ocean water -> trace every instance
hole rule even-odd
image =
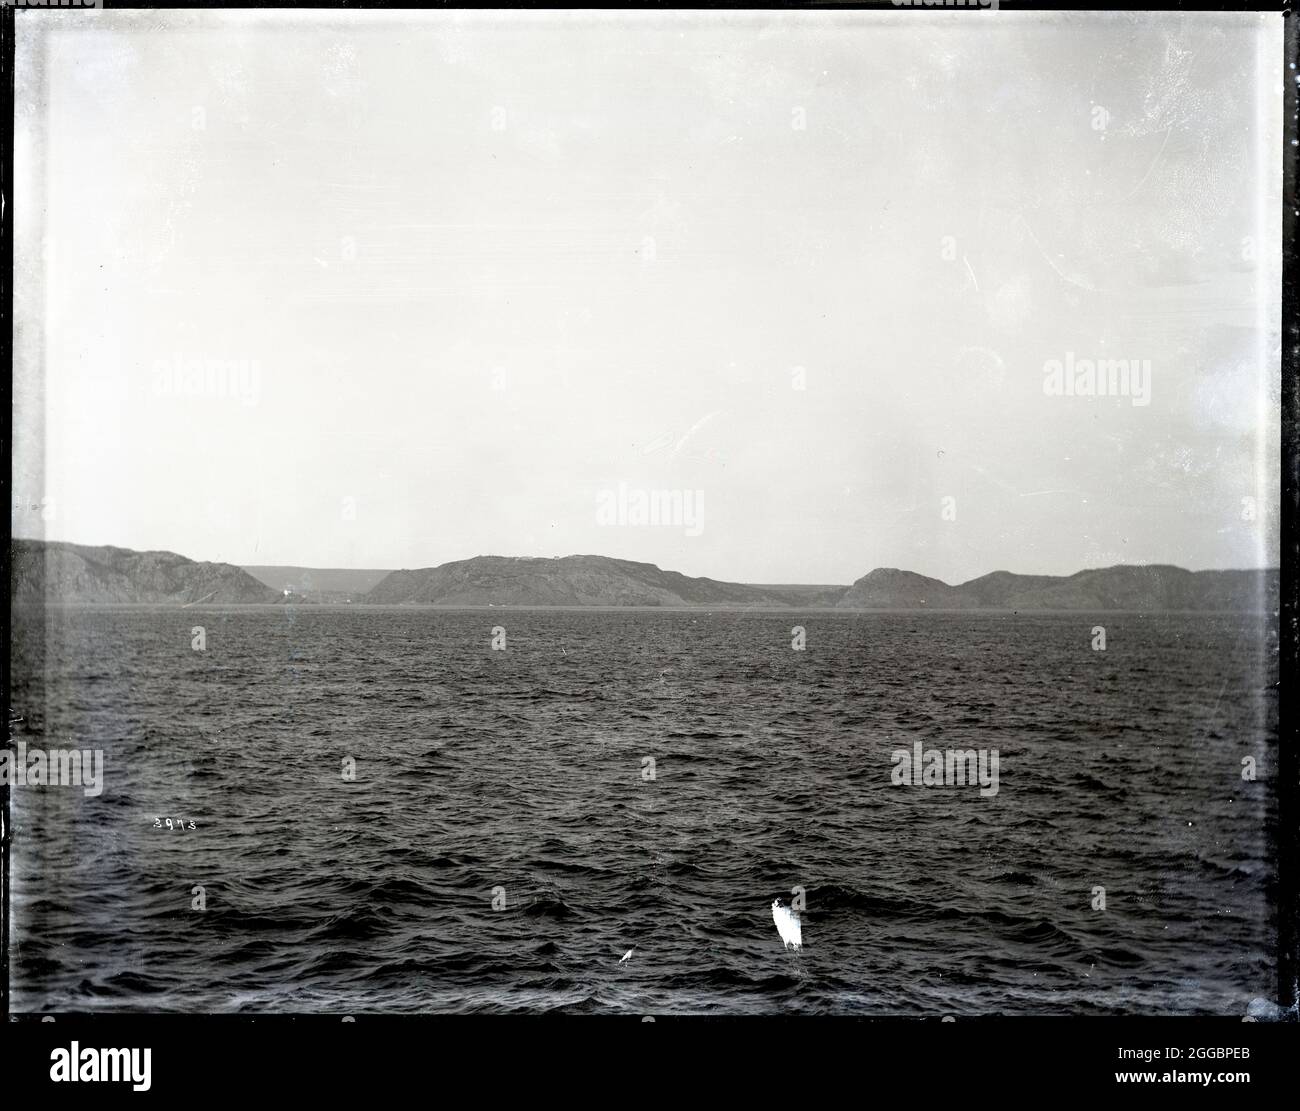
[[[823,1013],[886,1015],[1242,1013],[1251,997],[1276,995],[1270,835],[1276,743],[1276,622],[1226,615],[838,613],[397,609],[358,607],[62,608],[14,613],[12,737],[31,746],[103,749],[106,782],[96,798],[72,786],[14,789],[12,1003],[16,1011]],[[913,745],[999,751],[998,794],[967,787],[893,785],[891,753]],[[803,893],[803,950],[783,949],[770,909]],[[807,650],[791,650],[793,625],[806,627]],[[1106,626],[1106,651],[1092,651],[1093,625]],[[491,650],[493,626],[505,627],[506,650]],[[1257,781],[1242,780],[1245,756],[1257,759]],[[194,626],[205,628],[206,650],[192,649]]]

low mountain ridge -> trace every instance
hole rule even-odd
[[[413,604],[455,606],[497,605],[557,606],[779,606],[795,604],[792,594],[775,589],[686,576],[654,565],[594,555],[575,555],[555,558],[480,556],[423,569],[394,571],[362,599],[373,604]]]
[[[416,570],[380,571],[258,567],[255,574],[230,564],[193,561],[175,553],[14,539],[11,549],[11,600],[14,604],[69,603],[221,604],[336,603],[462,607],[499,606],[764,608],[870,610],[1200,611],[1277,612],[1281,596],[1278,569],[1191,571],[1168,565],[1125,565],[1081,571],[1069,576],[1022,575],[1000,570],[955,586],[900,568],[877,568],[848,585],[754,585],[691,577],[650,564],[596,555],[545,557],[480,556]]]
[[[280,595],[239,568],[229,564],[193,561],[174,553],[159,551],[142,552],[109,546],[86,546],[63,542],[14,539],[11,545],[10,594],[12,604],[75,603],[266,603],[280,601]]]
[[[837,609],[923,609],[1072,610],[1157,612],[1178,611],[1240,611],[1273,612],[1279,608],[1280,577],[1277,569],[1192,571],[1168,565],[1118,565],[1107,568],[1085,570],[1070,576],[1021,575],[1000,571],[954,586],[910,572],[889,568],[875,570],[856,581],[839,599]]]
[[[865,575],[848,588],[836,603],[838,608],[859,609],[929,608],[934,609],[967,608],[972,603],[961,594],[960,590],[935,579],[912,572],[895,568],[878,568]]]
[[[1273,610],[1279,602],[1279,576],[1277,571],[1212,571],[1192,572],[1172,565],[1120,566],[1082,571],[1045,587],[1012,597],[1017,608],[1141,610]]]

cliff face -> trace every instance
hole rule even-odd
[[[423,604],[457,606],[497,605],[628,606],[787,605],[795,601],[777,588],[757,587],[702,578],[692,578],[647,564],[587,554],[556,558],[482,556],[425,569],[394,571],[365,596],[364,602],[386,604]]]
[[[238,568],[224,563],[195,562],[170,552],[140,552],[114,547],[92,547],[60,542],[13,540],[11,551],[11,600],[14,604],[69,603],[263,603],[280,601],[281,595]]]

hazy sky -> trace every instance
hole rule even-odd
[[[1057,574],[1118,562],[1172,562],[1197,569],[1277,564],[1280,178],[1282,62],[1281,15],[979,13],[541,14],[63,12],[18,11],[14,534],[177,551],[198,560],[414,568],[479,554],[608,553],[698,575],[758,582],[849,582],[877,566],[902,566],[955,583],[995,569]],[[689,491],[695,522],[601,524],[597,506],[622,484],[625,492]],[[1115,358],[1148,368],[1120,397],[1051,394],[1047,368]]]

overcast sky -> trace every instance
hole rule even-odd
[[[1241,567],[1277,564],[1281,100],[1281,16],[1012,13],[511,14],[18,12],[14,533],[245,563],[414,568],[479,554],[612,554],[698,575],[755,582],[849,582],[877,566],[901,566],[955,583],[995,569],[1056,574],[1119,562]],[[1151,370],[1121,397],[1052,394],[1051,366],[1121,358]],[[622,483],[627,506],[643,491],[677,491],[698,518],[643,525],[600,520]]]

